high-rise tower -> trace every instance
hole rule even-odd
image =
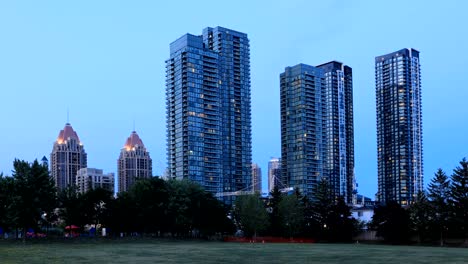
[[[134,184],[137,179],[150,178],[152,177],[152,161],[149,154],[142,141],[136,132],[137,131],[133,131],[126,141],[120,153],[118,161],[118,192],[124,192],[128,191],[130,187]]]
[[[214,193],[232,192],[240,190],[247,190],[251,184],[251,141],[250,66],[249,41],[246,34],[220,27],[214,28],[205,28],[201,36],[187,34],[170,44],[170,58],[166,62],[167,134],[168,168],[169,177],[179,179],[188,179],[198,182],[208,191]]]
[[[259,192],[259,194],[262,190],[262,173],[261,169],[258,164],[254,163],[252,163],[252,190],[255,192]]]
[[[279,158],[271,158],[269,162],[268,163],[268,191],[271,192],[274,188],[276,186],[281,189],[282,188],[281,181],[281,159]]]
[[[306,196],[311,196],[319,180],[324,179],[328,181],[332,197],[342,196],[348,204],[353,203],[355,197],[354,154],[353,101],[352,69],[342,63],[336,61],[332,61],[315,67],[303,64],[286,68],[284,73],[280,74],[281,105],[282,183],[282,187],[298,187]]]
[[[392,53],[375,58],[376,88],[377,126],[378,186],[377,198],[379,202],[385,203],[389,201],[395,201],[403,205],[408,205],[414,201],[419,191],[423,191],[423,153],[422,130],[421,95],[420,68],[419,53],[416,49],[403,49]]]
[[[325,94],[325,81],[323,70],[315,67],[303,64],[299,64],[292,67],[286,67],[285,72],[280,74],[280,98],[281,120],[281,148],[282,164],[281,168],[282,174],[282,186],[298,188],[304,194],[310,197],[320,179],[326,176],[324,169],[323,161],[325,157],[325,106],[324,102]]]
[[[75,185],[76,181],[76,176],[79,169],[87,167],[87,155],[81,142],[77,134],[69,123],[66,123],[64,129],[60,131],[59,135],[56,141],[55,141],[51,155],[51,174],[55,181],[56,187],[60,191],[71,185]]]
[[[332,195],[335,197],[342,196],[348,204],[352,204],[356,194],[354,167],[354,137],[353,114],[353,92],[352,71],[351,67],[347,66],[340,62],[333,61],[317,66],[317,67],[323,70],[325,78],[324,101],[322,103],[325,107],[325,141],[324,149],[325,155],[323,161]]]

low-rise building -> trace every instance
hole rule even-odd
[[[103,169],[87,168],[83,168],[78,170],[76,178],[76,185],[79,193],[84,193],[92,189],[101,188],[114,192],[114,173],[103,174]]]

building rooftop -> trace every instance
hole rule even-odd
[[[124,147],[126,150],[130,150],[138,146],[144,147],[144,145],[141,139],[137,133],[136,131],[132,131],[131,135],[128,137],[124,145]]]
[[[61,144],[66,141],[70,139],[74,139],[78,142],[80,142],[80,140],[77,134],[72,127],[70,123],[66,123],[66,124],[63,130],[61,130],[59,134],[57,139],[57,143]]]

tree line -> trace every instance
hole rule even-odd
[[[29,230],[45,233],[49,227],[53,227],[78,233],[83,232],[85,226],[104,227],[113,235],[136,233],[155,236],[168,235],[180,237],[194,236],[198,237],[211,236],[217,233],[233,232],[234,228],[228,217],[228,210],[223,204],[197,184],[189,181],[165,181],[155,177],[150,179],[137,181],[128,192],[120,193],[116,198],[110,191],[98,188],[92,189],[85,193],[79,193],[75,187],[71,186],[58,193],[48,172],[48,168],[35,161],[31,164],[25,161],[15,160],[12,177],[6,177],[0,174],[0,228],[4,232],[13,232],[21,234],[24,239]],[[70,230],[75,228],[79,230]]]
[[[271,194],[271,199],[262,199],[259,194],[238,197],[233,205],[227,205],[221,202],[196,183],[186,180],[163,180],[155,177],[137,181],[128,192],[119,193],[116,197],[109,191],[102,189],[92,189],[85,193],[79,193],[73,185],[58,193],[46,167],[35,161],[31,163],[15,159],[12,177],[0,176],[0,228],[5,232],[17,231],[25,238],[27,230],[38,232],[61,229],[67,232],[67,228],[74,226],[78,228],[77,233],[85,231],[84,226],[106,227],[109,234],[114,236],[134,234],[157,236],[192,237],[207,237],[239,234],[250,237],[257,236],[310,237],[333,241],[350,241],[357,228],[356,221],[351,216],[350,209],[341,198],[335,200],[331,197],[327,182],[323,181],[318,184],[316,195],[310,199],[304,196],[297,190],[291,195],[282,194],[276,187]]]
[[[386,242],[393,243],[407,243],[414,237],[418,243],[431,243],[438,242],[441,246],[448,240],[464,240],[464,244],[468,246],[468,160],[462,159],[454,170],[450,178],[442,169],[438,169],[430,183],[427,190],[418,194],[414,202],[406,208],[402,208],[397,202],[390,202],[384,205],[376,206],[370,227],[377,231],[377,235],[383,237]]]
[[[262,198],[259,194],[238,196],[232,206],[224,204],[197,184],[187,180],[163,180],[155,177],[137,181],[128,192],[119,193],[116,197],[109,191],[102,189],[93,189],[85,193],[80,193],[72,186],[60,192],[56,190],[47,168],[36,161],[31,163],[15,159],[12,177],[0,176],[0,231],[22,233],[22,238],[26,237],[27,231],[43,232],[52,227],[63,230],[71,226],[79,228],[78,232],[84,232],[84,226],[106,227],[109,234],[114,236],[134,234],[157,236],[190,237],[205,238],[224,235],[292,237],[312,238],[319,241],[338,242],[350,242],[364,225],[352,217],[350,209],[342,197],[332,197],[327,180],[319,181],[311,197],[304,196],[297,189],[291,194],[283,194],[276,187],[270,194],[269,198]],[[377,236],[383,237],[387,243],[408,243],[412,238],[421,243],[432,243],[436,241],[442,245],[451,239],[464,239],[467,244],[468,232],[468,161],[463,159],[449,178],[441,168],[436,172],[426,192],[419,193],[415,202],[405,208],[394,202],[376,206],[372,221],[367,227],[377,231]]]

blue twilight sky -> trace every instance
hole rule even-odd
[[[116,159],[135,122],[137,131],[151,153],[155,175],[161,175],[166,167],[165,94],[165,61],[169,56],[169,43],[186,33],[201,34],[204,27],[222,26],[247,33],[251,43],[251,73],[253,145],[253,161],[259,164],[263,171],[263,188],[265,191],[267,163],[270,157],[280,156],[279,74],[287,67],[300,63],[316,65],[332,60],[342,61],[353,68],[354,80],[355,151],[356,163],[355,170],[360,192],[373,198],[377,188],[376,165],[376,128],[374,69],[374,57],[408,47],[421,51],[425,183],[429,182],[438,166],[450,173],[460,159],[468,155],[467,97],[468,93],[468,32],[466,19],[467,1],[251,1],[34,1],[2,1],[0,5],[0,171],[10,176],[14,157],[31,161],[36,158],[49,157],[54,141],[67,120],[67,108],[70,109],[70,121],[83,143],[88,154],[88,166],[101,168],[108,172],[117,172]]]

